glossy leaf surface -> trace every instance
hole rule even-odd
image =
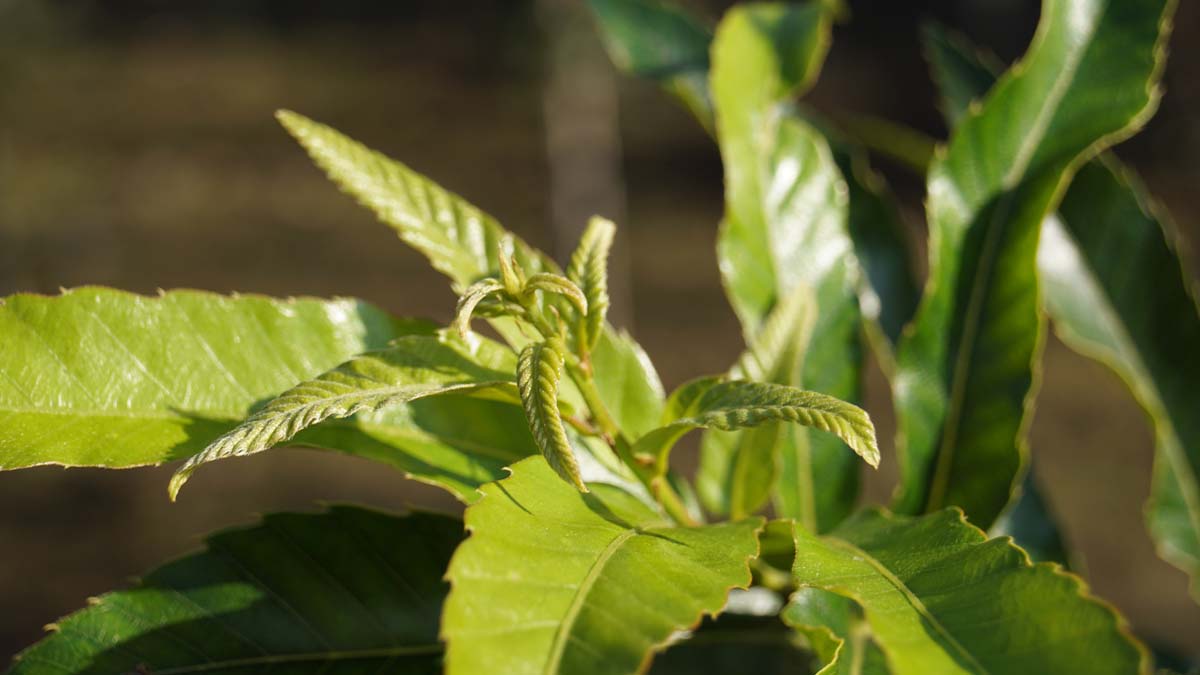
[[[1030,564],[1027,556],[1006,539],[987,540],[983,532],[967,524],[958,510],[951,509],[917,518],[896,517],[872,510],[860,513],[823,538],[796,527],[797,555],[793,570],[797,583],[843,595],[860,605],[872,635],[896,675],[1060,673],[1138,673],[1148,669],[1148,654],[1128,636],[1127,628],[1111,608],[1086,595],[1082,581],[1052,564]]]
[[[516,363],[511,352],[503,346],[476,335],[470,335],[468,340],[439,336],[407,336],[396,339],[388,349],[363,354],[314,379],[289,389],[237,427],[223,435],[199,454],[192,457],[172,476],[170,491],[173,498],[192,472],[202,464],[230,457],[254,454],[288,441],[305,429],[330,419],[346,418],[358,413],[373,412],[428,397],[449,394],[474,394],[515,403],[519,400],[513,380]]]
[[[227,296],[191,291],[172,291],[153,298],[103,288],[80,288],[58,296],[14,295],[0,303],[0,464],[3,469],[49,464],[122,468],[190,457],[246,415],[253,406],[364,351],[385,347],[389,340],[406,333],[431,331],[421,322],[400,323],[359,300],[275,300],[258,296]]]
[[[421,513],[398,517],[352,507],[336,507],[323,514],[279,514],[267,516],[259,526],[221,532],[208,538],[206,551],[182,558],[151,573],[135,589],[103,595],[90,607],[59,621],[47,638],[18,656],[10,675],[110,675],[116,673],[193,673],[236,674],[254,672],[337,675],[379,672],[440,673],[442,648],[437,636],[440,609],[448,588],[440,575],[463,535],[459,520]]]
[[[912,332],[899,349],[896,394],[902,456],[902,481],[895,505],[903,512],[934,511],[948,504],[960,505],[977,524],[988,526],[1006,505],[1025,456],[1026,408],[1031,398],[1041,336],[1036,267],[1038,236],[1042,219],[1054,208],[1079,160],[1137,129],[1153,109],[1169,2],[1165,0],[1048,0],[1034,42],[1020,65],[1001,78],[978,110],[967,115],[930,169],[928,208],[931,234],[930,279]]]
[[[674,632],[697,624],[702,616],[720,611],[730,588],[747,586],[750,582],[749,559],[757,555],[760,518],[735,523],[688,528],[672,526],[629,494],[606,485],[594,485],[592,493],[582,494],[561,480],[540,456],[515,464],[510,478],[482,487],[484,497],[465,514],[470,536],[454,555],[448,574],[453,588],[446,603],[442,634],[448,643],[447,668],[448,673],[569,673],[573,675],[640,672]]]

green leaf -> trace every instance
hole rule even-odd
[[[961,505],[975,523],[989,526],[1008,501],[1025,456],[1026,407],[1031,400],[1041,337],[1036,267],[1038,232],[1043,218],[1052,211],[1080,160],[1138,129],[1154,108],[1169,1],[1163,0],[1047,0],[1036,38],[1023,61],[1000,80],[976,113],[967,115],[930,169],[928,211],[931,235],[930,280],[911,333],[900,345],[895,389],[901,442],[902,480],[895,506],[907,513],[936,510],[947,504]]]
[[[1128,635],[1128,628],[1110,607],[1089,596],[1082,581],[1050,563],[1031,564],[1027,556],[1005,539],[987,540],[983,532],[967,524],[960,511],[951,509],[918,518],[895,517],[876,511],[863,511],[823,538],[796,527],[797,555],[793,570],[797,584],[837,593],[856,602],[862,609],[872,635],[896,675],[1071,673],[1133,673],[1148,670],[1148,654]]]
[[[485,496],[465,513],[466,527],[472,534],[453,557],[447,576],[452,586],[442,622],[442,636],[447,642],[447,673],[568,673],[572,675],[642,672],[653,653],[661,649],[674,633],[722,610],[729,589],[750,584],[748,561],[758,553],[757,533],[762,519],[691,528],[672,526],[628,493],[606,485],[594,485],[592,494],[581,494],[560,480],[541,457],[516,463],[509,478],[482,488]]]
[[[169,490],[173,500],[191,474],[201,465],[229,457],[252,455],[288,441],[301,431],[329,419],[347,418],[358,413],[375,411],[428,397],[453,393],[478,395],[514,402],[519,401],[513,381],[515,362],[510,351],[501,345],[473,334],[468,342],[440,336],[407,336],[399,338],[387,349],[361,355],[316,378],[289,389],[237,427],[223,435],[198,454],[190,458],[172,477]]]
[[[541,291],[563,296],[574,306],[581,316],[586,316],[588,312],[588,302],[583,292],[574,282],[567,278],[556,274],[538,273],[529,277],[525,285],[526,292]]]
[[[588,0],[599,23],[606,48],[613,63],[623,71],[655,81],[687,107],[709,132],[713,131],[713,111],[708,89],[709,45],[712,38],[711,30],[677,7],[657,2],[640,0]]]
[[[190,457],[247,415],[251,407],[364,351],[381,348],[400,334],[430,332],[428,323],[395,321],[376,308],[357,300],[273,299],[257,296],[226,296],[190,291],[171,291],[150,298],[104,288],[80,288],[58,296],[14,295],[0,302],[0,450],[0,470],[48,464],[125,468]]]
[[[1200,365],[1193,356],[1195,344],[1200,343],[1200,318],[1192,274],[1181,266],[1176,231],[1169,219],[1155,209],[1136,176],[1109,154],[1086,165],[1077,175],[1059,207],[1058,217],[1046,220],[1037,259],[1044,304],[1060,337],[1072,348],[1109,366],[1126,381],[1153,421],[1157,444],[1152,498],[1146,511],[1150,528],[1162,556],[1191,575],[1193,595],[1200,599],[1200,427],[1193,419],[1200,403],[1193,384],[1200,379]],[[984,57],[963,42],[931,28],[929,51],[944,87],[957,86],[958,97],[945,105],[950,115],[974,89],[986,87],[991,71]],[[1014,510],[1036,508],[1021,501]]]
[[[791,422],[830,433],[840,438],[873,467],[878,465],[879,457],[873,426],[867,413],[856,406],[826,395],[783,385],[742,381],[730,381],[709,377],[683,385],[668,410],[679,416],[667,420],[665,425],[636,440],[633,449],[634,455],[655,458],[660,474],[665,470],[669,453],[674,444],[688,431],[699,428],[730,430],[750,428],[770,422]]]
[[[564,347],[559,339],[553,338],[548,341],[531,344],[521,352],[517,367],[517,377],[520,396],[530,428],[543,456],[559,476],[582,492],[589,492],[580,475],[579,467],[562,422],[558,399],[559,382],[562,376]]]
[[[397,230],[401,239],[428,257],[435,268],[449,276],[457,290],[463,290],[480,278],[500,276],[502,255],[512,256],[512,262],[529,274],[560,272],[555,263],[500,226],[492,217],[404,165],[366,147],[331,128],[291,112],[281,111],[277,117],[335,183],[377,214],[380,219]],[[631,338],[606,326],[593,360],[599,392],[619,425],[630,434],[653,425],[662,409],[662,387],[652,365]],[[493,324],[517,350],[527,342],[501,320]]]
[[[873,638],[860,606],[849,598],[817,588],[803,587],[793,593],[781,616],[784,622],[804,634],[822,666],[816,675],[886,675],[890,673],[883,653]]]
[[[484,299],[505,289],[505,285],[493,278],[485,278],[469,286],[460,297],[457,303],[454,324],[455,330],[464,337],[470,332],[470,322],[476,308]]]
[[[584,353],[590,352],[596,344],[603,329],[609,304],[607,264],[616,229],[611,221],[598,217],[592,217],[572,258],[567,271],[567,277],[581,289],[586,299],[588,313],[578,330]]]
[[[816,320],[798,377],[782,382],[853,401],[859,398],[860,339],[856,265],[847,225],[847,188],[824,136],[790,110],[789,99],[802,93],[813,83],[828,45],[830,16],[820,4],[802,5],[756,5],[734,8],[721,23],[713,47],[712,91],[717,110],[717,134],[726,172],[726,215],[718,240],[718,257],[727,292],[751,345],[776,308],[802,283],[812,289],[816,303]],[[777,506],[779,513],[828,528],[850,512],[857,491],[858,467],[840,441],[799,430],[778,433],[780,465]],[[706,501],[708,507],[721,514],[723,503]],[[749,444],[771,443],[772,439],[755,438]]]
[[[270,672],[334,675],[369,672],[440,673],[442,647],[437,638],[439,614],[447,589],[440,575],[462,537],[461,523],[448,517],[419,513],[398,517],[352,507],[335,507],[322,514],[269,514],[259,526],[225,531],[209,537],[206,551],[182,558],[149,574],[135,589],[107,594],[91,602],[93,606],[60,620],[46,639],[17,656],[10,675],[103,675],[115,673]]]
[[[801,647],[794,631],[785,626],[776,616],[760,616],[733,613],[728,610],[715,619],[706,619],[699,628],[688,632],[655,658],[649,671],[650,675],[788,675],[807,673],[811,655]]]
[[[1018,499],[996,522],[989,531],[990,536],[1009,536],[1036,562],[1055,562],[1069,568],[1070,557],[1057,520],[1052,514],[1038,487],[1031,467],[1025,476]]]

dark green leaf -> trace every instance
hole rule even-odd
[[[793,593],[781,616],[785,623],[804,634],[822,666],[817,675],[886,675],[890,673],[883,653],[871,635],[871,631],[860,607],[850,598],[817,588],[803,587]]]
[[[961,505],[977,524],[989,526],[1007,503],[1025,457],[1025,410],[1033,392],[1034,368],[1041,340],[1036,265],[1039,226],[1058,200],[1079,160],[1137,129],[1154,108],[1169,1],[1160,0],[1048,0],[1037,36],[1023,61],[1000,80],[976,113],[969,112],[930,169],[928,207],[931,235],[931,277],[912,332],[899,348],[896,384],[897,413],[901,432],[902,480],[896,504],[904,512],[932,511],[948,504]]]
[[[279,514],[267,516],[259,526],[222,532],[209,538],[206,551],[185,557],[151,573],[135,589],[111,593],[94,600],[91,607],[58,621],[49,637],[18,656],[10,675],[112,675],[118,673],[278,673],[336,675],[379,672],[440,673],[442,648],[437,639],[439,615],[447,587],[440,577],[463,533],[459,520],[420,513],[397,517],[351,507],[336,507],[323,514]]]
[[[750,583],[749,559],[757,555],[760,519],[692,528],[674,527],[629,494],[606,485],[593,485],[593,493],[581,494],[559,479],[541,457],[534,457],[514,465],[511,478],[483,487],[484,497],[466,512],[466,524],[471,535],[455,554],[447,575],[453,587],[446,605],[442,633],[448,644],[447,671],[450,675],[483,673],[616,674],[642,672],[653,653],[661,649],[675,632],[696,624],[704,614],[716,614],[723,606],[729,589]]]
[[[714,619],[706,619],[696,630],[691,631],[656,657],[649,672],[653,675],[801,675],[808,672],[811,654],[800,646],[798,636],[775,616],[757,616],[727,612]]]
[[[1091,675],[1143,672],[1149,666],[1147,653],[1129,637],[1128,628],[1110,607],[1087,595],[1083,582],[1050,563],[1031,564],[1026,554],[1005,539],[987,540],[983,532],[969,525],[956,508],[918,518],[895,517],[876,511],[866,511],[847,521],[828,536],[818,537],[796,527],[796,583],[836,593],[855,601],[862,609],[871,633],[895,675],[1078,673]]]

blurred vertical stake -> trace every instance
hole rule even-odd
[[[550,184],[550,220],[553,248],[557,258],[564,261],[576,245],[591,215],[602,215],[620,226],[610,259],[609,290],[612,302],[608,318],[614,325],[632,330],[633,315],[629,245],[619,126],[619,105],[616,81],[585,4],[574,0],[537,0],[537,18],[544,36],[546,71],[543,92],[543,113]]]

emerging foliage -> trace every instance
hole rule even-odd
[[[534,437],[544,457],[555,472],[582,492],[589,491],[580,475],[580,471],[561,419],[558,406],[558,389],[563,367],[563,352],[565,348],[559,339],[553,338],[547,341],[530,344],[521,353],[517,368],[518,387],[525,413]]]

